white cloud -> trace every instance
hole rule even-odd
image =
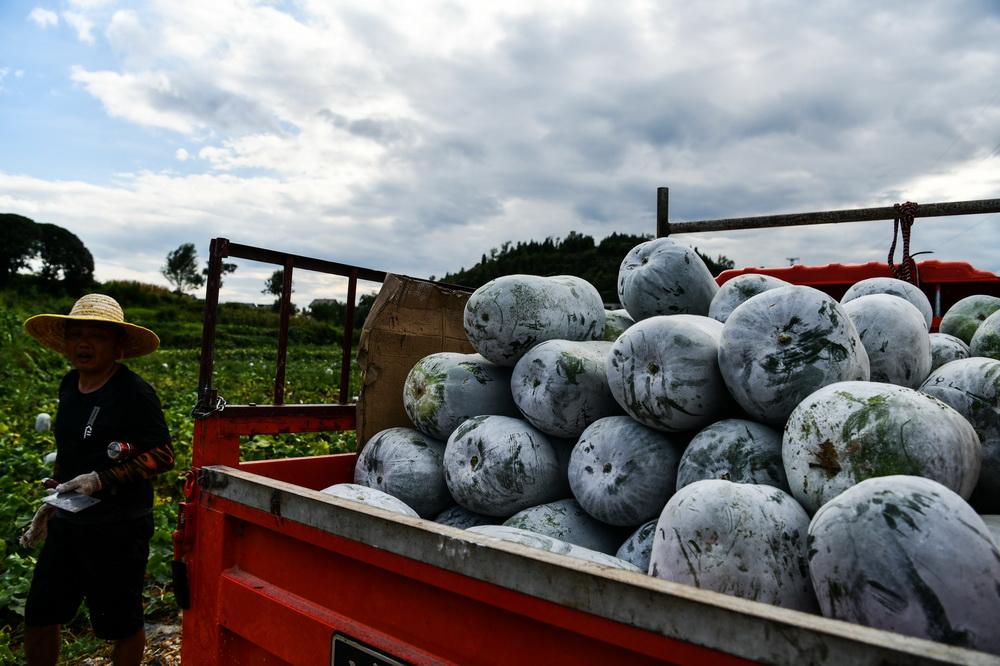
[[[88,44],[95,44],[95,39],[93,35],[94,22],[83,13],[68,11],[64,11],[62,14],[63,19],[73,27],[76,31],[78,40]]]
[[[116,0],[67,0],[68,4],[71,6],[85,11],[99,9],[115,3]]]
[[[179,161],[183,162],[187,161],[190,157],[188,151],[182,148],[178,148],[175,153],[175,158]]]
[[[49,27],[53,27],[58,26],[59,18],[55,12],[40,7],[36,7],[29,13],[28,18],[40,28],[45,29]]]

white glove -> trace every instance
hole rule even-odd
[[[58,485],[55,489],[57,493],[63,493],[71,491],[75,491],[81,494],[89,496],[99,491],[102,486],[99,476],[96,472],[90,472],[78,476],[64,483]]]
[[[53,506],[43,503],[36,512],[28,528],[19,539],[20,545],[25,548],[32,548],[44,541],[47,535],[47,523],[49,519],[56,510]]]

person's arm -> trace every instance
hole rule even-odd
[[[98,473],[102,488],[107,488],[115,485],[150,479],[173,468],[175,460],[172,444],[168,441],[161,445],[142,452],[135,456],[127,459]]]

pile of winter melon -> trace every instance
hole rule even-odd
[[[976,295],[956,303],[941,320],[941,333],[929,333],[932,311],[926,295],[909,283],[885,277],[853,284],[840,302],[815,289],[763,275],[743,274],[719,287],[696,252],[669,239],[656,239],[633,248],[621,263],[617,290],[623,310],[606,311],[596,288],[579,278],[514,275],[498,278],[474,292],[465,309],[465,330],[477,354],[436,353],[419,360],[406,379],[403,402],[414,427],[383,430],[366,443],[358,458],[354,483],[332,486],[329,492],[483,534],[735,596],[1000,654],[1000,354],[1000,298]]]

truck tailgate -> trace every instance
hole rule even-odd
[[[999,663],[988,655],[736,598],[537,550],[328,496],[308,487],[248,471],[254,469],[299,482],[323,466],[340,474],[327,483],[350,481],[352,455],[307,459],[204,467],[198,476],[198,540],[213,550],[193,559],[200,565],[190,572],[192,608],[206,602],[218,616],[213,623],[197,613],[185,613],[185,662],[190,663],[455,663],[725,664],[752,661],[787,664],[866,664]],[[364,646],[383,656],[356,660]]]

